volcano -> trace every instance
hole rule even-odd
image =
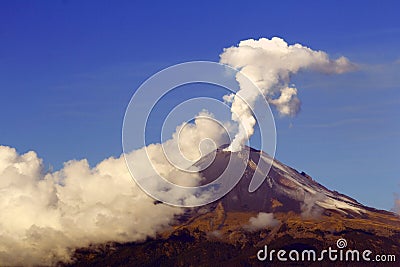
[[[328,189],[303,172],[298,171],[272,158],[264,152],[249,148],[245,151],[229,152],[223,147],[197,161],[196,167],[206,167],[200,172],[203,177],[203,185],[213,181],[223,173],[229,161],[233,160],[236,167],[245,169],[241,179],[231,191],[219,200],[201,207],[187,208],[184,214],[177,217],[172,226],[157,236],[140,243],[111,243],[75,250],[73,266],[99,265],[103,266],[260,266],[271,265],[276,266],[296,264],[302,266],[363,266],[367,263],[377,266],[374,255],[385,255],[385,266],[399,266],[400,256],[400,217],[394,213],[365,206],[348,196]],[[371,250],[371,262],[359,261],[343,261],[327,259],[320,261],[306,261],[283,262],[273,258],[266,262],[259,259],[257,253],[267,247],[274,250],[296,250],[300,253],[305,250],[321,251],[330,247],[337,249],[337,240],[345,240],[346,246],[340,248],[362,251]],[[266,178],[253,193],[248,191],[255,171]],[[272,167],[265,170],[256,168],[264,163]],[[165,205],[156,201],[153,205]]]

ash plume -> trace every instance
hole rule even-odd
[[[228,149],[234,152],[239,151],[254,132],[254,128],[256,121],[252,113],[256,101],[260,94],[254,91],[251,86],[246,85],[246,80],[239,74],[243,74],[253,82],[260,90],[264,98],[277,109],[280,115],[285,116],[294,116],[299,112],[301,103],[298,97],[298,91],[296,87],[290,83],[291,76],[305,69],[328,74],[338,74],[347,72],[352,70],[356,67],[347,58],[343,57],[334,60],[329,58],[328,54],[322,51],[316,51],[300,44],[288,45],[282,38],[274,37],[271,39],[262,38],[258,40],[251,39],[240,41],[238,45],[226,48],[220,56],[220,62],[240,70],[236,78],[241,88],[234,97],[230,96],[224,97],[224,101],[231,101],[232,120],[236,122],[241,126],[233,141]]]

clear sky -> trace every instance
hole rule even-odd
[[[122,152],[121,133],[123,115],[130,98],[138,86],[155,72],[173,64],[195,60],[218,61],[222,49],[236,44],[242,39],[279,36],[291,44],[298,42],[317,50],[323,50],[334,57],[345,56],[360,66],[359,71],[339,76],[328,76],[305,73],[297,75],[294,80],[303,104],[301,113],[295,118],[276,118],[278,139],[277,159],[308,174],[329,188],[350,195],[364,204],[386,209],[393,207],[394,193],[400,193],[400,166],[398,153],[400,149],[400,51],[400,21],[398,17],[400,6],[396,1],[296,1],[174,1],[120,1],[116,3],[105,1],[0,1],[0,144],[14,147],[21,153],[34,149],[47,165],[52,164],[57,170],[66,160],[87,158],[92,165],[109,156],[117,156]]]

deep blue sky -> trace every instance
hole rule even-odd
[[[400,191],[400,166],[399,162],[400,140],[399,108],[400,100],[400,21],[398,17],[400,5],[395,2],[363,1],[252,1],[248,2],[192,1],[164,2],[140,1],[95,1],[0,1],[0,144],[15,147],[21,153],[34,149],[47,163],[59,168],[66,160],[87,158],[92,165],[109,156],[118,156],[121,152],[121,128],[124,111],[135,89],[151,75],[167,66],[186,61],[199,60],[218,61],[222,48],[237,44],[241,39],[280,36],[290,43],[298,42],[316,49],[324,50],[334,57],[344,55],[361,66],[360,71],[340,76],[326,76],[307,73],[299,75],[294,79],[304,106],[298,117],[291,119],[276,119],[278,136],[277,158],[283,162],[312,175],[315,179],[328,187],[350,195],[365,204],[387,209],[393,206],[393,194]]]

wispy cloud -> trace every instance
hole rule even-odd
[[[274,218],[274,213],[269,213],[261,212],[255,217],[251,217],[249,220],[249,224],[244,226],[244,229],[248,231],[257,231],[266,228],[274,227],[278,225],[279,225],[280,221]]]
[[[370,115],[372,111],[372,113],[376,114],[381,113],[386,111],[384,109],[389,107],[391,108],[396,105],[397,107],[400,103],[400,98],[398,99],[393,99],[377,102],[376,101],[372,103],[356,105],[351,105],[335,107],[332,111],[339,112],[353,113],[357,113],[366,114],[367,111]]]
[[[395,198],[393,211],[398,214],[400,215],[400,199],[398,194],[395,194]]]
[[[372,121],[372,120],[368,118],[353,118],[351,119],[347,119],[330,122],[325,123],[313,124],[303,125],[304,127],[315,128],[334,128],[351,124],[371,123]]]
[[[378,91],[394,89],[399,87],[400,81],[400,59],[396,59],[388,62],[373,64],[356,63],[358,68],[356,72],[328,78],[314,73],[304,72],[303,75],[299,81],[295,79],[296,83],[300,82],[303,89],[314,90],[330,90],[334,88],[336,90],[367,90]]]

